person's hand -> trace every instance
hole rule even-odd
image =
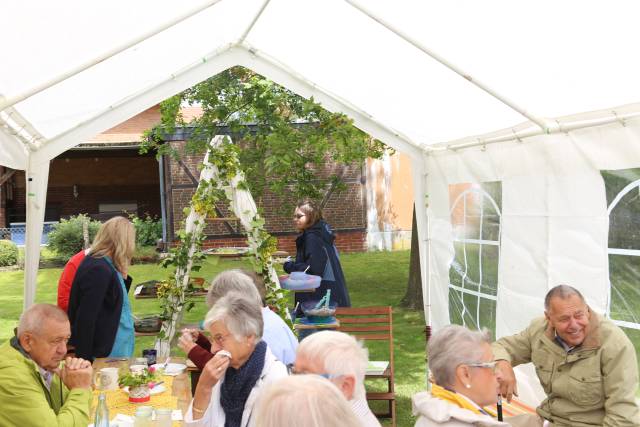
[[[80,358],[74,358],[68,357],[65,362],[65,366],[61,369],[56,370],[57,375],[58,374],[62,381],[69,390],[78,388],[85,389],[91,389],[93,377],[93,369],[90,362]]]
[[[226,370],[230,363],[230,359],[226,356],[217,353],[205,366],[200,376],[198,383],[198,388],[203,387],[209,390],[215,386],[222,377],[224,377]]]
[[[513,396],[517,396],[517,384],[515,374],[511,365],[511,363],[505,360],[497,360],[497,367],[500,371],[500,376],[499,374],[498,379],[500,386],[500,394],[510,402]]]
[[[182,335],[179,337],[178,342],[178,347],[180,348],[188,355],[193,348],[197,345],[194,341],[192,336],[190,333],[183,331]]]
[[[191,336],[193,341],[196,341],[200,333],[201,332],[197,329],[195,328],[183,328],[181,332],[183,335],[188,334]]]

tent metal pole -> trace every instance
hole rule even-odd
[[[284,82],[282,80],[278,81],[272,76],[267,76],[282,85],[292,89],[292,79],[298,83],[303,85],[306,92],[316,93],[332,103],[343,107],[349,111],[348,115],[357,122],[358,120],[371,122],[386,134],[392,136],[403,148],[395,147],[405,152],[413,158],[420,157],[423,149],[417,145],[408,137],[395,130],[388,127],[377,120],[370,114],[362,110],[356,106],[319,86],[288,66],[279,62],[245,42],[240,46],[247,49],[253,62],[258,61],[262,62],[268,66],[270,70],[276,70],[288,76],[288,81]],[[245,66],[254,70],[255,64],[248,62]],[[325,104],[323,107],[331,111],[336,111]],[[372,133],[363,128],[364,132]]]
[[[248,35],[253,28],[267,6],[270,2],[272,0],[265,0],[265,1],[252,20],[246,29],[242,34],[237,43],[238,44],[242,44],[245,40]]]
[[[116,55],[129,48],[189,18],[218,3],[223,0],[208,0],[199,6],[192,9],[136,37],[131,40],[116,47],[57,76],[47,81],[30,88],[22,93],[5,99],[0,99],[0,111],[12,106],[77,74]]]
[[[537,125],[545,132],[549,131],[549,126],[544,119],[536,117],[514,102],[490,87],[464,71],[459,67],[447,60],[404,32],[398,29],[354,0],[344,0],[355,8],[392,32],[418,49],[465,79],[525,117],[529,120]]]
[[[51,159],[55,157],[70,148],[78,144],[83,141],[78,141],[70,145],[51,150],[52,145],[62,140],[63,141],[69,137],[69,135],[74,133],[99,119],[107,114],[111,114],[134,100],[151,92],[157,87],[177,80],[201,66],[203,62],[211,62],[214,58],[218,58],[227,53],[235,47],[233,44],[226,44],[202,58],[203,59],[172,74],[156,86],[147,88],[135,94],[121,100],[113,104],[106,109],[69,129],[62,132],[51,138],[36,151],[46,157]]]
[[[612,115],[607,117],[564,124],[558,121],[558,126],[552,128],[549,132],[545,132],[537,128],[528,128],[518,132],[514,130],[510,133],[500,136],[485,138],[479,138],[475,141],[457,144],[451,143],[446,145],[430,146],[422,146],[428,152],[437,152],[450,150],[454,151],[469,148],[488,145],[502,142],[506,142],[544,134],[565,133],[571,131],[609,124],[619,122],[624,125],[626,120],[640,118],[640,112],[635,112],[624,114],[619,114],[612,110]]]

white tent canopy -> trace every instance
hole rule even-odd
[[[360,128],[412,157],[425,291],[425,306],[434,305],[434,326],[449,323],[449,270],[455,257],[456,227],[452,227],[451,184],[500,182],[501,230],[492,245],[502,248],[497,280],[497,335],[514,332],[540,310],[541,296],[559,280],[593,288],[585,292],[596,309],[606,313],[609,302],[607,251],[607,205],[599,170],[640,167],[637,155],[640,108],[640,57],[635,54],[640,36],[640,4],[632,0],[592,1],[578,0],[533,2],[453,0],[444,2],[361,0],[308,0],[114,1],[103,3],[81,1],[45,2],[40,1],[4,2],[0,7],[3,56],[0,72],[0,164],[27,172],[27,257],[25,280],[25,306],[33,303],[50,160],[68,149],[218,72],[236,65],[246,66],[306,97],[312,96],[329,110],[346,112]],[[598,223],[571,221],[572,238],[565,239],[568,225],[553,218],[589,218]],[[542,224],[534,237],[524,218],[539,218]],[[509,296],[519,297],[518,312],[508,309]],[[519,269],[526,259],[532,269]],[[532,276],[509,276],[510,271]],[[577,205],[568,194],[579,198]]]

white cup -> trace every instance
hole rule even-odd
[[[114,367],[107,367],[99,370],[98,374],[97,383],[100,389],[105,390],[114,390],[118,389],[118,376],[119,372],[118,368]]]

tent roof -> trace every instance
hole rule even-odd
[[[366,11],[354,0],[223,0],[197,1],[118,0],[99,4],[83,1],[43,2],[31,1],[2,3],[0,36],[4,41],[0,82],[0,164],[24,170],[29,153],[37,153],[44,161],[170,96],[233,65],[244,65],[306,96],[313,96],[329,109],[350,114],[360,128],[396,147],[417,155],[420,147],[487,133],[526,121],[525,111],[545,126],[558,116],[594,110],[610,115],[611,108],[640,101],[640,58],[634,54],[640,30],[635,21],[640,14],[640,4],[632,0],[592,1],[579,0],[526,2],[458,0],[443,2],[360,0]],[[77,74],[71,71],[98,61]],[[488,92],[471,83],[482,81]],[[47,87],[58,76],[60,83]],[[449,67],[428,54],[441,58]]]

